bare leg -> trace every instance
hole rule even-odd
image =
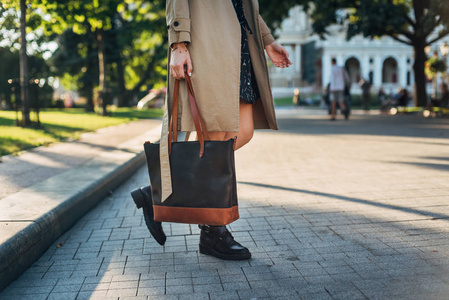
[[[232,235],[230,235],[225,239],[220,238],[228,231],[226,226],[217,226],[199,225],[200,229],[201,229],[199,250],[201,254],[211,255],[222,259],[231,260],[237,260],[248,259],[252,256],[249,250],[233,239]],[[209,135],[212,140],[228,140],[237,136],[236,147],[235,151],[240,148],[251,140],[254,131],[253,114],[253,109],[252,104],[244,103],[240,102],[239,132],[210,132]]]
[[[339,103],[341,111],[343,112],[346,111],[345,101],[344,103],[344,101],[340,101]]]
[[[331,103],[331,119],[335,119],[336,113],[336,103],[337,102],[333,101]]]
[[[241,102],[240,107],[239,132],[211,132],[209,133],[211,140],[227,140],[233,138],[237,136],[236,150],[240,148],[246,144],[252,139],[254,131],[253,108],[252,104],[245,103]]]

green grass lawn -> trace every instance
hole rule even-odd
[[[284,97],[282,98],[275,98],[274,100],[274,104],[277,106],[289,106],[293,105],[293,102],[292,97]]]
[[[83,109],[49,109],[41,111],[40,116],[41,128],[25,128],[15,126],[15,122],[16,116],[14,111],[0,111],[0,156],[8,154],[15,154],[23,150],[63,140],[69,138],[78,138],[81,133],[95,130],[106,127],[120,124],[139,119],[157,118],[162,117],[163,109],[153,109],[140,111],[130,108],[110,108],[112,115],[108,117],[104,117],[91,113],[85,113]],[[34,114],[32,113],[31,117],[34,122]],[[19,118],[22,116],[19,112]]]

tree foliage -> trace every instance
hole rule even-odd
[[[89,50],[86,42],[80,46],[86,54],[95,51],[99,56],[98,60],[100,64],[96,71],[100,74],[100,86],[103,67],[105,79],[108,83],[106,89],[118,96],[120,105],[128,105],[130,99],[149,84],[160,82],[165,73],[159,68],[163,59],[157,51],[165,42],[166,31],[165,26],[165,1],[119,0],[97,1],[75,1],[47,0],[47,12],[53,15],[53,25],[49,28],[72,28],[74,33],[84,37],[87,43],[90,37],[94,36],[95,42]],[[104,66],[102,67],[100,57],[104,57]],[[63,14],[70,10],[69,14]]]
[[[82,96],[87,98],[93,104],[94,90],[99,87],[102,71],[104,91],[119,99],[119,105],[126,105],[142,91],[154,85],[161,85],[165,78],[166,48],[165,1],[159,0],[49,0],[28,0],[27,30],[33,51],[47,52],[48,41],[57,41],[58,47],[49,60],[54,72],[65,81],[75,85]],[[19,49],[19,37],[17,29],[19,23],[18,0],[5,0],[0,3],[0,43],[7,45],[12,49]]]

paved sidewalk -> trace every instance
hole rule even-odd
[[[158,140],[160,135],[160,120],[142,120],[107,128],[84,135],[77,141],[53,144],[48,147],[40,147],[26,152],[18,157],[10,156],[2,159],[0,166],[0,189],[2,193],[0,200],[0,291],[4,288],[40,257],[56,239],[69,229],[111,191],[124,182],[144,164],[143,140]]]
[[[84,133],[78,140],[52,144],[48,146],[39,147],[25,152],[18,156],[8,156],[2,157],[0,164],[0,200],[8,196],[49,178],[60,174],[70,169],[84,164],[106,151],[110,151],[117,150],[117,146],[143,134],[152,128],[160,124],[161,120],[140,120],[101,129],[94,132]]]
[[[250,248],[254,256],[250,261],[228,262],[198,254],[199,231],[196,226],[181,224],[163,224],[169,239],[164,247],[159,246],[150,236],[145,226],[141,211],[136,209],[129,195],[130,189],[147,184],[148,176],[144,167],[103,201],[60,238],[34,265],[0,294],[1,299],[275,299],[448,299],[449,292],[449,119],[425,119],[415,116],[355,116],[349,121],[329,122],[324,116],[286,110],[279,113],[281,131],[258,131],[252,142],[237,152],[236,159],[241,218],[230,226],[236,239]]]

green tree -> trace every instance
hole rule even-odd
[[[17,52],[13,52],[8,48],[0,48],[0,61],[3,63],[0,63],[0,100],[5,101],[7,106],[10,107],[13,105],[12,100],[12,96],[17,104],[18,99],[16,98],[17,94],[15,94],[16,84],[20,75],[19,66],[19,55]]]
[[[22,115],[21,125],[26,126],[31,126],[30,111],[30,107],[35,103],[31,103],[29,87],[30,83],[30,79],[43,78],[34,76],[45,74],[49,75],[46,63],[42,59],[42,54],[40,46],[48,41],[41,35],[37,34],[33,34],[33,32],[41,22],[42,16],[37,12],[40,7],[40,2],[36,0],[5,0],[0,3],[0,39],[4,44],[8,44],[14,55],[18,49],[20,56],[19,62],[20,70],[19,74],[20,87],[13,87],[19,90],[21,95]],[[32,55],[29,59],[29,54],[28,45],[28,44],[33,43]],[[30,68],[38,66],[38,71],[34,70],[30,72]],[[48,92],[49,87],[47,82],[44,89]],[[12,75],[15,71],[7,71]],[[16,78],[11,75],[10,79]],[[5,65],[10,64],[5,61]],[[12,67],[10,70],[16,69]],[[32,87],[35,89],[36,85]]]
[[[312,28],[320,37],[325,38],[328,26],[342,21],[347,22],[347,38],[349,39],[356,35],[361,34],[366,37],[376,38],[382,36],[389,36],[399,42],[412,46],[414,50],[414,61],[413,68],[415,75],[415,106],[425,106],[427,101],[426,88],[425,63],[427,59],[424,48],[449,34],[449,1],[433,0],[361,0],[357,1],[339,0],[315,0],[311,1],[301,0],[286,0],[282,5],[272,3],[268,0],[259,0],[264,10],[270,12],[266,16],[268,22],[272,27],[280,23],[280,18],[285,17],[288,11],[287,7],[299,4],[304,5],[310,14],[313,22]],[[342,12],[346,12],[344,20],[338,17]]]
[[[80,95],[87,99],[85,110],[88,112],[94,112],[94,88],[98,83],[98,54],[94,46],[95,38],[91,32],[87,32],[83,34],[77,34],[71,29],[66,29],[57,39],[58,47],[53,53],[49,60],[49,62],[59,78],[68,79],[72,86],[66,88],[72,88],[78,91]]]
[[[146,0],[110,0],[106,1],[76,0],[65,1],[61,0],[30,0],[28,19],[33,19],[32,25],[28,28],[34,31],[35,35],[46,41],[57,39],[59,47],[51,59],[51,63],[59,75],[65,78],[72,77],[71,81],[88,100],[87,109],[93,110],[93,91],[95,86],[100,85],[101,96],[113,93],[118,97],[119,105],[126,106],[143,90],[153,85],[161,84],[166,74],[166,50],[165,1],[159,0],[150,1]],[[14,33],[17,14],[8,14],[10,29]],[[15,45],[14,34],[8,34],[11,45]],[[7,27],[2,26],[1,32]]]
[[[124,106],[129,104],[129,99],[133,97],[145,83],[149,82],[149,76],[161,73],[158,69],[162,59],[160,55],[165,38],[165,1],[155,1],[125,0],[85,1],[71,0],[67,1],[57,0],[45,0],[46,13],[52,14],[52,23],[48,25],[47,31],[50,32],[59,29],[60,33],[69,28],[73,28],[74,32],[86,37],[91,33],[95,42],[92,46],[87,43],[83,47],[91,50],[95,49],[98,55],[98,82],[100,91],[99,98],[103,105],[103,114],[106,114],[107,98],[111,99],[111,93],[115,87],[119,100],[119,105]],[[93,73],[88,67],[86,72]]]
[[[2,16],[5,11],[9,10],[8,18],[6,17],[3,18],[2,23],[6,23],[10,26],[11,21],[13,20],[12,16],[11,11],[19,16],[19,20],[18,27],[20,30],[19,42],[20,44],[20,58],[19,62],[20,66],[20,85],[22,108],[22,126],[30,126],[31,124],[30,114],[29,91],[28,89],[29,85],[28,60],[27,51],[27,36],[26,32],[27,26],[27,7],[26,0],[15,1],[9,0],[2,4],[1,7]]]

